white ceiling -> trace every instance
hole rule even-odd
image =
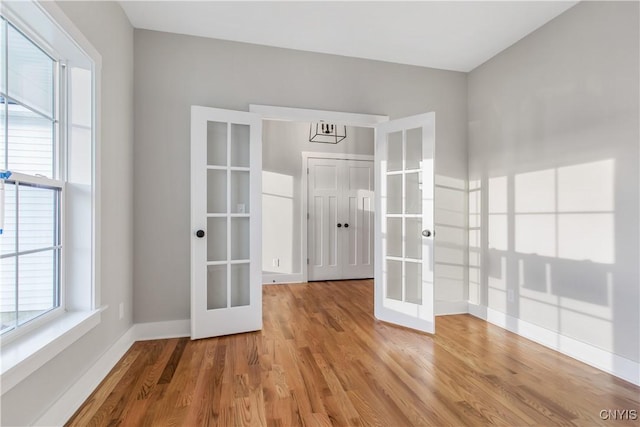
[[[574,5],[577,1],[443,1],[397,2],[339,1],[335,2],[261,1],[119,1],[134,27],[139,28],[332,54],[466,72],[481,64]]]

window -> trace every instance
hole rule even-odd
[[[22,336],[22,331],[30,330],[67,311],[92,311],[98,306],[94,285],[94,249],[95,241],[93,160],[94,154],[93,129],[93,61],[75,42],[50,20],[45,22],[52,27],[42,26],[46,12],[36,4],[16,3],[17,10],[4,9],[0,21],[0,171],[9,171],[11,176],[1,181],[3,189],[0,206],[4,219],[0,225],[0,328],[2,338]],[[39,23],[37,31],[27,23]]]
[[[4,194],[0,198],[0,230],[0,340],[0,380],[4,394],[101,322],[100,287],[100,244],[99,149],[97,106],[99,99],[101,56],[55,2],[24,1],[2,3],[0,14],[0,179]],[[8,171],[12,174],[3,180]]]
[[[0,330],[3,334],[59,307],[61,302],[61,204],[63,188],[59,180],[57,132],[58,112],[56,91],[59,63],[3,18],[0,22],[2,62],[0,73],[0,161],[3,169],[11,171],[12,175],[4,182],[4,221],[0,247],[0,309],[1,321]]]

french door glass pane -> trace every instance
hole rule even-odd
[[[386,259],[386,275],[387,282],[386,298],[402,301],[402,289],[403,285],[402,276],[402,262],[400,261]]]
[[[19,200],[20,202],[18,224],[19,224],[19,251],[24,251],[51,247],[57,245],[56,238],[56,200],[58,196],[58,190],[19,185]]]
[[[387,134],[388,136],[388,141],[387,164],[387,171],[398,171],[402,170],[403,147],[402,140],[402,131]]]
[[[227,166],[227,123],[208,121],[207,124],[207,164],[210,166]]]
[[[213,265],[207,266],[207,309],[209,310],[223,308],[227,308],[227,264],[222,265]]]
[[[410,214],[422,214],[422,194],[421,185],[419,181],[420,173],[418,172],[414,172],[412,173],[405,173],[406,180],[406,184],[405,188],[406,194],[406,198],[405,213]]]
[[[406,169],[419,169],[422,158],[422,128],[414,128],[406,131]]]
[[[207,213],[227,213],[227,170],[222,170],[211,169],[207,171]]]
[[[10,330],[15,327],[16,319],[16,264],[16,257],[9,257],[0,260],[0,332],[4,332]]]
[[[422,263],[405,262],[405,301],[416,304],[422,304]]]
[[[250,193],[250,173],[247,171],[231,171],[231,191],[230,198],[231,200],[230,213],[249,213]]]
[[[405,218],[405,257],[420,260],[422,259],[422,249],[423,237],[421,233],[422,231],[422,218]]]
[[[249,218],[231,218],[231,260],[247,260],[250,256],[250,241],[249,235],[250,227]]]
[[[402,213],[402,175],[387,175],[387,214],[398,214]]]
[[[241,264],[231,264],[231,281],[230,285],[231,297],[231,307],[246,306],[250,304],[250,265],[246,262]]]
[[[22,324],[52,309],[56,306],[57,272],[58,269],[54,249],[18,256],[18,323]]]
[[[387,255],[394,257],[402,257],[402,218],[387,218]]]
[[[232,167],[250,167],[250,126],[238,124],[231,124],[230,158]]]
[[[8,95],[25,105],[31,106],[49,117],[53,117],[53,77],[54,61],[13,27],[8,25]]]
[[[44,118],[40,115],[35,113],[20,105],[9,103],[8,108],[8,169],[14,171],[32,175],[39,174],[49,178],[53,178],[53,124],[52,120]]]
[[[227,218],[207,218],[207,261],[227,261]]]

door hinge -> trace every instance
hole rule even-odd
[[[307,266],[309,263],[309,258],[307,258]]]
[[[309,168],[307,168],[307,174],[309,174]]]
[[[307,214],[307,220],[311,219],[310,218],[310,214],[308,212]]]

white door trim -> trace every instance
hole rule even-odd
[[[385,115],[377,115],[297,108],[254,104],[249,104],[249,111],[258,114],[264,120],[291,121],[305,121],[312,122],[322,120],[330,122],[343,124],[349,126],[365,127],[374,129],[374,140],[375,138],[375,128],[377,124],[389,121],[389,117]],[[302,183],[303,193],[301,210],[302,214],[301,223],[301,234],[302,238],[301,247],[302,281],[308,282],[307,255],[307,225],[306,221],[307,209],[307,178],[305,169],[307,165],[306,155],[316,155],[320,158],[338,158],[345,159],[349,156],[350,160],[372,160],[375,156],[364,155],[346,155],[331,153],[323,153],[303,152],[302,161]],[[375,241],[374,247],[379,242]],[[263,275],[263,283],[265,283]]]
[[[375,156],[373,155],[352,154],[334,153],[310,152],[302,152],[302,185],[301,189],[302,193],[301,219],[301,234],[302,238],[301,242],[302,264],[302,280],[308,283],[308,266],[307,262],[308,256],[308,223],[307,219],[308,211],[308,174],[307,172],[309,159],[329,159],[370,161],[374,162]],[[374,248],[377,243],[374,240]]]
[[[263,120],[294,121],[312,122],[322,120],[349,126],[366,127],[373,128],[376,124],[388,121],[390,117],[383,115],[378,115],[351,113],[324,110],[320,110],[273,106],[265,105],[250,104],[249,111],[257,114],[261,116]]]

